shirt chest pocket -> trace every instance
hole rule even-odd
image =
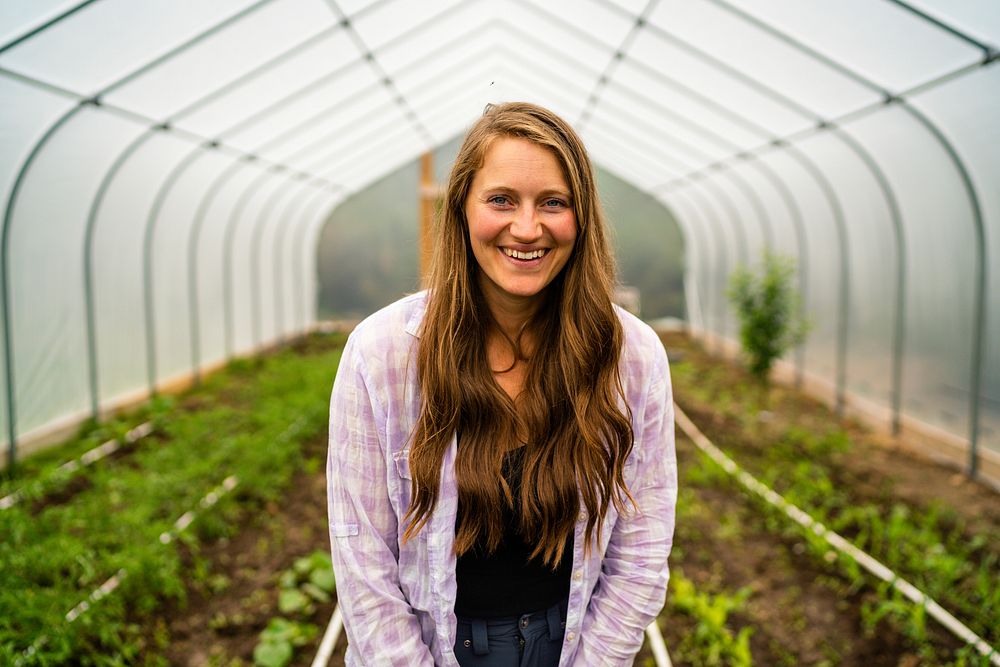
[[[412,481],[412,475],[410,470],[409,455],[410,449],[405,449],[394,453],[392,456],[397,477],[403,480]]]

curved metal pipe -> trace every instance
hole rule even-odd
[[[93,261],[95,230],[99,211],[112,181],[127,160],[150,138],[155,135],[158,128],[152,127],[142,132],[122,150],[104,174],[89,208],[84,235],[83,273],[87,344],[88,349],[89,381],[91,400],[91,414],[93,419],[97,420],[99,416],[99,366],[96,324],[96,310],[94,288]]]
[[[201,233],[208,210],[220,190],[247,162],[243,160],[235,160],[220,172],[208,187],[200,200],[194,216],[188,239],[187,253],[190,279],[189,288],[190,331],[192,358],[192,373],[195,383],[199,383],[201,378],[200,315],[199,280],[197,254]]]
[[[144,305],[146,320],[147,376],[150,395],[156,395],[157,373],[156,355],[155,306],[153,260],[153,245],[156,224],[167,196],[183,172],[198,159],[206,155],[208,150],[212,150],[212,145],[205,145],[190,152],[177,163],[165,178],[157,192],[146,221],[143,246],[144,270],[143,279],[145,300]]]
[[[819,185],[831,208],[833,214],[837,236],[840,261],[840,271],[838,283],[838,315],[836,361],[836,398],[835,409],[838,416],[844,416],[846,401],[846,377],[850,288],[850,261],[846,222],[839,197],[827,178],[814,162],[797,147],[793,145],[786,145],[786,152],[796,160],[813,178]]]
[[[282,214],[278,216],[279,221],[276,232],[277,236],[274,242],[273,273],[275,278],[274,301],[276,343],[281,344],[286,340],[286,331],[285,316],[287,292],[283,270],[283,262],[287,238],[294,233],[294,226],[287,222],[287,213],[288,205],[283,208]],[[304,179],[297,179],[295,184],[299,187],[293,191],[289,201],[294,202],[301,200],[306,189],[313,185]]]
[[[784,43],[869,89],[882,95],[887,103],[897,102],[920,123],[944,150],[958,173],[972,210],[974,231],[977,241],[975,311],[973,321],[972,364],[970,395],[969,435],[970,447],[969,475],[975,477],[978,472],[978,438],[982,364],[987,303],[985,296],[987,280],[987,269],[985,243],[985,226],[982,215],[981,202],[967,167],[956,149],[940,128],[902,96],[895,95],[856,71],[822,54],[766,22],[733,7],[724,0],[710,0],[740,19],[756,26]],[[986,66],[997,57],[996,51],[987,45],[900,0],[889,0],[950,34],[963,40],[982,51],[981,65]]]
[[[240,196],[229,215],[223,234],[223,258],[222,269],[224,304],[224,325],[226,348],[226,359],[232,358],[234,353],[233,294],[232,260],[233,252],[233,245],[237,226],[249,199],[246,193],[254,193],[259,185],[268,179],[274,173],[269,170],[264,170],[245,188],[244,195]],[[245,160],[251,162],[254,160]]]
[[[283,221],[283,226],[292,230],[281,238],[291,237],[293,243],[298,233],[299,223],[298,215],[307,201],[309,195],[303,194],[302,196],[293,198],[285,207],[280,217]],[[291,296],[291,311],[289,319],[290,324],[289,328],[293,333],[297,331],[296,327],[297,323],[295,318],[296,294],[293,286],[289,285],[286,289]],[[292,253],[286,248],[282,248],[278,253],[278,267],[282,263],[281,256]],[[305,184],[310,187],[317,187],[317,192],[321,191],[316,182],[310,182]],[[290,273],[290,278],[294,279],[294,273]],[[291,268],[294,272],[294,262]],[[276,269],[279,273],[281,269]]]
[[[304,208],[305,212],[301,218],[302,222],[296,227],[299,231],[298,250],[297,257],[301,260],[305,253],[307,240],[313,226],[322,224],[326,220],[313,209],[315,208],[322,209],[324,196],[334,198],[339,193],[320,190],[314,200],[309,202]],[[300,261],[301,267],[292,274],[297,283],[294,292],[297,298],[297,305],[300,318],[299,325],[299,330],[305,332],[308,328],[308,320],[305,303],[306,293],[305,272],[308,266],[306,262]],[[293,240],[293,253],[295,252],[294,239]],[[339,201],[333,205],[339,205]],[[319,202],[318,206],[315,202]]]
[[[260,250],[264,227],[279,197],[288,191],[279,184],[270,194],[260,207],[251,230],[250,271],[252,284],[251,303],[251,327],[255,347],[258,348],[263,344],[261,320],[262,302],[261,295],[262,289],[260,271]],[[281,173],[276,170],[272,170],[272,173]],[[276,295],[279,290],[275,289]]]
[[[755,167],[772,185],[783,201],[792,221],[798,254],[797,272],[799,280],[798,290],[800,295],[799,314],[800,321],[806,318],[808,299],[809,258],[808,237],[804,217],[796,199],[788,187],[772,168],[756,156],[747,154],[745,161]],[[802,388],[804,380],[805,358],[805,344],[800,344],[795,350],[796,387]]]
[[[891,378],[892,412],[892,435],[899,435],[901,428],[901,411],[903,384],[902,378],[905,337],[905,317],[907,250],[905,231],[901,213],[895,191],[881,166],[863,145],[841,127],[834,127],[832,132],[852,148],[869,170],[879,187],[888,206],[897,252],[895,271],[895,299],[893,317],[893,348]]]
[[[722,169],[720,173],[728,176],[754,208],[760,227],[765,248],[769,250],[774,246],[774,233],[764,205],[758,193],[751,188],[745,179],[734,169]]]
[[[699,221],[692,224],[692,229],[702,229],[706,232],[702,238],[706,241],[703,245],[709,250],[709,255],[712,259],[706,283],[707,295],[707,311],[713,314],[713,328],[717,336],[716,350],[720,355],[725,353],[721,342],[727,329],[727,306],[724,295],[725,288],[722,284],[729,273],[728,262],[728,249],[725,245],[725,240],[719,233],[719,229],[709,229],[717,226],[711,220],[711,216],[698,204],[692,193],[691,182],[686,182],[682,188],[673,191],[672,194],[681,196],[687,201],[689,210],[693,217]],[[708,240],[714,241],[711,245]]]
[[[748,267],[750,263],[748,241],[743,218],[728,192],[712,182],[711,176],[698,181],[703,185],[714,191],[715,195],[721,202],[732,222],[732,228],[735,232],[735,239],[737,243],[737,252],[743,265]]]
[[[84,107],[94,102],[86,100],[71,108],[53,123],[35,143],[22,163],[15,178],[6,206],[0,236],[0,297],[0,310],[2,315],[4,346],[4,362],[6,397],[8,444],[8,465],[11,471],[15,471],[17,435],[16,422],[17,418],[15,392],[15,376],[12,335],[10,297],[10,233],[14,210],[26,176],[40,153],[56,133]]]
[[[973,324],[972,359],[970,391],[969,437],[970,444],[969,461],[969,476],[975,478],[978,474],[978,441],[980,421],[979,414],[980,409],[982,374],[987,307],[986,293],[988,264],[987,266],[985,225],[979,196],[967,167],[955,148],[939,128],[917,109],[907,103],[904,108],[921,123],[943,148],[959,175],[972,209],[974,232],[976,239],[975,296],[975,310]]]

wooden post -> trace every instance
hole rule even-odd
[[[419,253],[420,251],[419,265],[421,285],[427,288],[432,252],[432,238],[435,210],[439,190],[434,181],[433,164],[433,152],[427,151],[421,157]]]

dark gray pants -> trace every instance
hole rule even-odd
[[[565,602],[543,611],[508,618],[483,620],[458,617],[455,654],[461,667],[557,667],[562,647],[566,614]]]

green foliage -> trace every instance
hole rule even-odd
[[[765,251],[759,273],[740,267],[732,274],[728,295],[740,319],[740,340],[749,363],[750,373],[763,383],[767,384],[772,366],[785,352],[804,341],[809,327],[798,317],[799,296],[792,283],[795,272],[794,261]]]
[[[686,577],[676,568],[671,575],[669,600],[673,609],[696,620],[695,630],[684,638],[678,649],[682,657],[692,665],[707,667],[721,665],[729,665],[735,667],[748,667],[753,664],[749,642],[753,630],[749,627],[744,627],[734,635],[727,625],[729,615],[743,609],[750,594],[750,588],[743,587],[733,595],[722,593],[713,594],[697,590],[693,582]]]
[[[0,664],[12,664],[27,652],[26,664],[72,664],[95,665],[135,664],[165,639],[161,636],[146,636],[142,624],[169,599],[183,606],[188,580],[193,576],[212,590],[228,586],[226,579],[211,579],[196,557],[193,567],[183,567],[178,546],[183,543],[195,552],[199,540],[230,534],[245,513],[279,496],[303,461],[301,453],[304,442],[320,437],[326,425],[329,390],[338,361],[342,338],[321,340],[306,356],[288,350],[208,376],[200,387],[174,401],[159,400],[144,409],[132,423],[95,426],[65,447],[25,460],[18,486],[32,490],[31,497],[0,514]],[[156,431],[121,456],[76,470],[73,480],[59,480],[59,465],[119,432],[147,419],[153,420]],[[64,615],[118,571],[126,572],[118,589],[91,604],[89,611],[71,623]],[[238,486],[209,508],[198,503],[229,474],[238,478]],[[195,522],[175,540],[165,545],[160,539],[187,510],[197,510]]]
[[[291,662],[293,655],[294,647],[305,645],[314,639],[318,631],[315,625],[288,620],[281,618],[272,618],[267,627],[260,633],[260,640],[253,650],[254,664],[260,667],[283,667]]]
[[[279,609],[282,614],[304,618],[311,616],[315,611],[315,602],[325,603],[330,601],[335,585],[330,555],[323,551],[316,551],[295,560],[292,567],[282,572],[279,578]],[[314,638],[318,629],[313,625],[275,616],[261,634],[260,639],[254,650],[255,664],[264,667],[282,667],[291,661],[295,646],[304,645]]]
[[[754,430],[757,425],[756,388],[749,382],[733,382],[733,371],[702,363],[694,353],[672,367],[675,393],[705,433],[747,470],[826,527],[849,539],[941,604],[992,645],[1000,643],[1000,557],[996,549],[1000,536],[995,530],[979,532],[954,511],[940,503],[918,505],[901,502],[893,492],[892,477],[856,477],[844,461],[862,454],[845,430],[835,425],[807,428],[803,419],[776,408],[763,434]],[[862,610],[869,625],[878,633],[879,624],[889,624],[909,638],[916,653],[932,655],[921,664],[981,664],[978,656],[971,652],[959,652],[945,657],[925,636],[926,610],[902,597],[861,568],[851,557],[835,554],[825,540],[789,521],[785,514],[753,496],[768,529],[805,545],[808,554],[834,574],[852,594],[866,589],[877,594]],[[689,464],[685,486],[733,488],[728,475],[705,456]],[[724,392],[733,419],[721,419],[714,398]],[[678,500],[679,526],[691,511],[683,490]]]

